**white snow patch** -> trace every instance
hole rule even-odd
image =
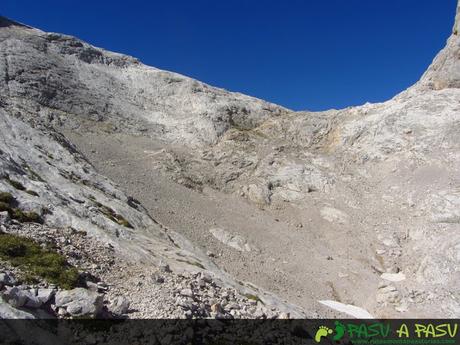
[[[359,319],[374,319],[374,316],[373,316],[368,312],[365,309],[351,305],[347,304],[344,304],[336,301],[328,300],[319,300],[320,303],[340,312],[341,312]]]

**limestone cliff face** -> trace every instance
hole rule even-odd
[[[147,133],[152,136],[160,136],[170,141],[187,142],[192,144],[213,143],[232,126],[249,129],[258,125],[267,119],[285,113],[286,109],[252,97],[215,88],[190,78],[144,65],[134,58],[100,49],[71,36],[45,32],[16,23],[6,18],[0,18],[0,103],[12,108],[20,105],[23,109],[33,113],[33,118],[57,126],[72,128],[86,126],[91,129],[95,123],[105,121],[110,123],[110,128],[119,131],[135,133]]]
[[[433,62],[421,79],[417,86],[423,89],[429,89],[438,90],[448,88],[460,88],[460,2],[457,5],[457,11],[453,28],[452,34],[448,40],[446,46],[435,58]]]

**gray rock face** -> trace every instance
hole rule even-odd
[[[278,116],[286,111],[281,107],[247,96],[218,89],[192,79],[173,73],[163,71],[143,65],[133,58],[96,48],[73,37],[52,33],[48,33],[22,26],[11,25],[3,27],[0,33],[0,77],[1,103],[9,107],[20,99],[25,109],[33,110],[44,122],[67,127],[84,126],[84,121],[89,125],[88,130],[102,120],[109,120],[114,127],[123,131],[159,133],[173,141],[184,140],[194,144],[214,142],[231,127],[246,128],[253,128],[272,116]],[[48,74],[46,78],[39,78],[37,72],[47,70]]]
[[[48,303],[54,296],[56,291],[57,290],[48,288],[46,289],[38,289],[37,296],[36,296],[39,301],[43,304],[44,304]]]
[[[103,128],[130,133],[144,133],[147,128],[149,136],[159,132],[170,142],[181,141],[196,145],[214,141],[231,126],[249,127],[258,125],[265,119],[286,112],[283,108],[249,97],[220,90],[181,76],[139,64],[135,59],[98,49],[71,37],[47,33],[3,19],[11,24],[0,27],[0,190],[12,193],[21,209],[38,213],[47,225],[59,228],[72,228],[109,243],[124,257],[156,264],[162,260],[175,267],[190,269],[186,263],[200,261],[206,267],[216,269],[207,256],[181,236],[163,228],[108,179],[96,173],[94,169],[69,141],[55,129],[92,129],[97,132]],[[5,179],[7,175],[39,196],[17,191]],[[48,80],[42,79],[37,72],[45,69],[50,71]],[[222,278],[228,284],[239,285],[222,272]],[[171,251],[167,249],[179,245],[189,250]],[[111,96],[118,92],[125,95],[125,99]],[[152,256],[152,252],[161,253],[161,257]]]
[[[13,286],[17,284],[17,280],[15,278],[11,273],[7,272],[0,272],[0,288],[2,288],[4,286]]]
[[[0,319],[35,319],[35,317],[32,313],[14,308],[14,307],[0,299]]]
[[[113,302],[110,307],[110,310],[113,314],[118,315],[123,315],[127,313],[129,309],[130,303],[127,299],[121,296],[118,296]]]
[[[4,300],[10,304],[12,306],[18,308],[24,306],[28,300],[29,295],[26,291],[22,290],[17,287],[7,287],[2,296]]]
[[[457,5],[457,12],[451,37],[448,39],[446,47],[435,57],[432,64],[422,77],[420,81],[416,86],[423,88],[428,88],[434,90],[439,90],[449,88],[460,88],[460,4],[459,2]]]
[[[215,300],[217,289],[209,288],[205,309],[195,299],[199,290],[208,286],[203,277],[192,287],[162,277],[180,271],[212,270],[217,279],[250,295],[243,314],[258,317],[267,314],[258,304],[273,305],[295,317],[300,309],[261,289],[241,284],[218,268],[197,246],[168,227],[171,223],[200,245],[223,243],[213,259],[241,280],[255,279],[308,309],[318,301],[341,298],[374,314],[433,317],[434,301],[443,307],[443,317],[459,316],[458,290],[460,197],[458,192],[460,164],[459,122],[458,111],[460,106],[459,13],[450,39],[418,83],[387,102],[316,113],[291,111],[254,98],[217,89],[186,77],[142,65],[136,59],[95,48],[73,37],[40,31],[0,18],[0,190],[12,193],[21,209],[38,212],[49,226],[81,230],[111,245],[119,256],[143,265],[162,266],[161,279],[155,278],[155,289],[173,288],[173,303],[183,309],[183,317],[207,316],[222,317],[238,316],[237,309]],[[179,215],[162,217],[165,226],[152,219],[140,204],[124,194],[118,186],[100,174],[62,133],[70,135],[95,166],[148,203],[151,210],[165,212],[149,188],[157,177],[169,179],[157,189],[176,202],[185,195],[191,198],[177,208]],[[60,314],[96,315],[100,304],[92,291],[57,294]],[[406,277],[390,286],[378,287],[384,272]],[[25,293],[10,289],[8,293],[18,306],[26,303]],[[39,196],[15,189],[5,176],[14,179]],[[225,204],[228,195],[244,198],[239,205]],[[336,258],[343,260],[344,266],[323,266]],[[255,252],[246,238],[264,248]],[[248,231],[244,236],[221,228]],[[147,140],[149,151],[143,150],[141,138]],[[216,204],[229,205],[221,213]],[[195,217],[203,217],[203,223],[195,222]],[[101,146],[96,150],[88,142]],[[126,303],[118,303],[122,312]]]
[[[55,306],[61,308],[65,308],[68,313],[73,316],[78,316],[95,317],[102,311],[103,303],[102,296],[95,292],[91,291],[81,288],[74,288],[76,289],[65,291],[65,290],[57,292],[55,298]]]
[[[6,288],[2,295],[3,299],[7,302],[12,306],[18,308],[22,307],[34,309],[40,308],[44,304],[43,299],[39,298],[36,294],[36,289],[27,289],[22,286],[18,287],[6,287]]]
[[[10,218],[9,213],[5,211],[4,212],[0,212],[0,222],[5,224],[9,222]]]

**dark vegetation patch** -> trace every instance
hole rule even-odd
[[[13,196],[9,193],[5,192],[0,192],[0,212],[7,211],[11,218],[23,223],[28,222],[39,223],[43,223],[42,219],[38,213],[31,211],[24,211],[17,207],[16,208],[17,203]]]
[[[5,178],[8,183],[16,189],[18,190],[25,191],[26,189],[20,182],[12,179],[8,176]]]
[[[63,255],[47,247],[43,248],[33,240],[15,235],[0,232],[0,258],[8,262],[19,269],[24,272],[24,278],[27,282],[32,283],[38,282],[40,277],[50,283],[55,284],[64,289],[71,289],[77,285],[79,278],[78,270],[67,263],[67,261]]]
[[[38,193],[32,190],[26,190],[26,193],[30,194],[30,195],[38,197],[39,195]]]
[[[5,192],[0,192],[0,202],[2,202],[8,204],[12,203],[14,200],[14,198],[11,193]]]
[[[101,213],[114,222],[125,227],[133,229],[133,226],[121,215],[117,213],[111,208],[98,202],[95,198],[91,196],[90,198],[98,208]]]
[[[18,208],[14,208],[8,213],[10,213],[10,217],[17,220],[22,223],[26,223],[29,222],[42,224],[43,220],[41,219],[40,215],[35,212],[31,211],[24,211]]]
[[[128,196],[127,199],[127,203],[130,207],[135,209],[138,210],[141,204],[138,200],[130,196]]]
[[[205,269],[205,267],[200,263],[196,261],[192,261],[179,259],[176,259],[176,261],[189,264],[190,265],[191,265],[195,266],[201,269]]]
[[[18,190],[23,191],[31,195],[36,196],[40,196],[35,191],[26,189],[26,188],[23,184],[18,181],[12,179],[8,176],[6,176],[5,179],[11,186]]]

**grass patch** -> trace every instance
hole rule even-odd
[[[17,220],[22,223],[30,222],[34,223],[38,223],[42,224],[44,222],[43,221],[39,215],[35,212],[31,211],[32,212],[23,211],[17,208],[13,208],[10,212],[10,217]]]
[[[16,189],[27,193],[34,196],[40,196],[35,191],[26,189],[26,188],[23,184],[18,181],[12,179],[8,176],[5,178],[8,183]],[[0,201],[3,201],[9,203],[12,201],[8,201],[2,200],[1,194],[7,194],[12,195],[8,193],[0,193]]]
[[[206,269],[205,268],[201,263],[194,261],[190,261],[186,260],[176,259],[176,261],[186,263],[190,265],[192,265],[198,267],[202,269]]]
[[[45,180],[39,175],[34,171],[31,169],[29,169],[28,172],[30,173],[31,177],[31,179],[37,181],[41,182],[45,182]]]
[[[133,227],[129,222],[129,221],[119,214],[116,213],[113,209],[98,202],[94,198],[90,198],[95,204],[99,209],[101,213],[114,222],[125,227],[133,229]]]
[[[0,258],[7,261],[24,271],[26,276],[26,280],[31,281],[37,281],[38,277],[42,278],[51,283],[66,289],[70,289],[76,286],[78,282],[79,274],[76,268],[69,265],[64,256],[47,248],[43,248],[37,243],[30,239],[10,234],[0,233]]]
[[[38,223],[42,224],[44,222],[38,213],[32,211],[28,212],[14,207],[15,199],[10,193],[2,192],[0,194],[0,212],[7,211],[10,217],[23,223],[27,222]]]
[[[16,189],[19,190],[24,191],[27,189],[18,181],[10,179],[7,175],[6,180],[7,182]]]
[[[248,299],[256,301],[262,303],[260,304],[265,304],[257,295],[249,294],[244,294],[242,295]]]
[[[117,222],[121,225],[129,228],[133,228],[132,226],[127,220],[123,218],[124,219],[117,219]]]
[[[30,195],[38,197],[39,195],[38,193],[32,190],[26,190],[26,194],[27,193]]]

